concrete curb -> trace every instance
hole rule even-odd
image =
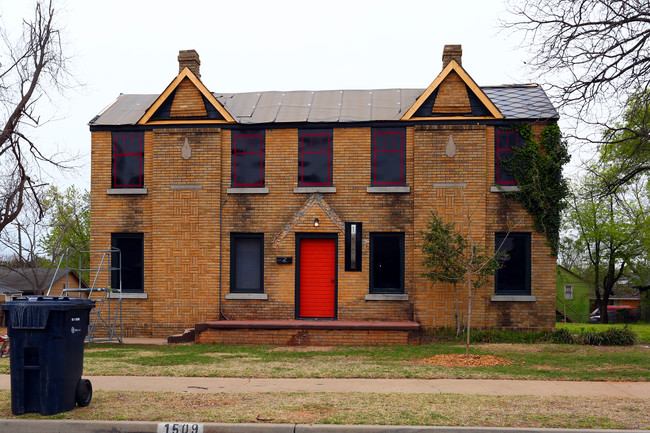
[[[508,428],[425,426],[388,426],[366,425],[318,425],[296,424],[252,424],[198,423],[194,424],[186,423],[187,429],[183,429],[183,423],[177,423],[178,430],[173,430],[174,424],[136,421],[101,421],[0,419],[0,431],[16,433],[342,433],[346,432],[359,433],[497,433],[501,432],[516,433],[643,433],[648,431],[640,430],[550,429],[536,428]],[[192,431],[191,426],[197,426],[196,430]]]

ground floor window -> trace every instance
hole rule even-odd
[[[263,293],[263,233],[231,233],[231,284],[230,291],[234,293]]]
[[[531,284],[530,280],[531,272],[531,237],[530,233],[495,233],[495,247],[507,255],[503,260],[501,268],[496,271],[495,280],[495,290],[496,294],[505,295],[531,295]]]
[[[111,246],[115,249],[112,255],[112,264],[113,270],[111,274],[111,287],[116,288],[122,288],[122,292],[137,293],[144,292],[144,237],[142,233],[113,233],[111,236]]]
[[[370,233],[370,293],[404,293],[404,233],[394,233]]]

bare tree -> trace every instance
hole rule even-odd
[[[52,2],[36,1],[33,18],[22,20],[22,35],[14,42],[4,26],[0,26],[0,129],[0,203],[0,232],[20,214],[28,195],[34,199],[42,214],[37,188],[42,185],[43,164],[51,164],[61,166],[64,162],[58,161],[40,145],[31,139],[27,131],[42,123],[38,111],[41,102],[52,92],[59,92],[68,77],[68,73],[65,67],[66,60],[63,54],[60,32],[55,23],[55,9]]]
[[[523,31],[525,43],[530,49],[531,54],[528,65],[544,79],[549,79],[548,87],[551,95],[565,117],[573,118],[577,124],[583,125],[582,130],[576,129],[575,138],[600,147],[616,138],[619,145],[631,145],[633,154],[640,151],[650,156],[650,115],[639,116],[636,123],[620,122],[632,101],[637,112],[647,113],[650,106],[650,7],[646,0],[508,0],[507,7],[511,16],[501,23],[504,28],[516,31]],[[616,175],[604,179],[608,193],[612,192],[639,174],[650,172],[646,157],[627,160]]]

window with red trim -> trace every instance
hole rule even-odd
[[[299,186],[332,186],[332,134],[331,130],[320,130],[318,131],[308,131],[300,132],[299,137]]]
[[[112,173],[112,188],[138,188],[143,186],[144,134],[141,132],[127,132],[123,133],[112,133],[112,152],[113,156]]]
[[[495,149],[495,180],[498,185],[516,185],[516,182],[513,176],[504,169],[503,163],[512,157],[514,151],[521,143],[521,138],[518,132],[511,130],[496,130]]]
[[[233,132],[232,139],[232,187],[264,187],[264,133],[259,131],[249,132],[240,131],[238,132]]]
[[[372,136],[372,186],[402,186],[406,184],[405,171],[405,129],[373,129]]]

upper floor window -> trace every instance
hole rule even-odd
[[[522,139],[518,132],[511,130],[497,130],[495,139],[496,143],[495,160],[495,178],[497,185],[517,185],[514,177],[505,170],[501,164],[511,158],[515,149],[521,144]]]
[[[506,254],[506,258],[503,260],[501,268],[496,271],[495,280],[495,293],[501,295],[531,295],[531,237],[530,233],[514,233],[495,233],[495,248]]]
[[[264,132],[254,131],[255,132],[234,131],[232,135],[232,187],[264,187],[264,145],[265,137]]]
[[[130,132],[118,133],[114,132],[112,135],[112,188],[138,188],[143,187],[143,171],[144,149],[144,134],[141,132]]]
[[[405,158],[405,131],[402,127],[397,129],[373,129],[372,134],[372,186],[403,186],[406,182],[405,172],[406,167]]]
[[[332,186],[332,134],[331,130],[314,130],[312,131],[302,131],[299,135],[299,186]]]

